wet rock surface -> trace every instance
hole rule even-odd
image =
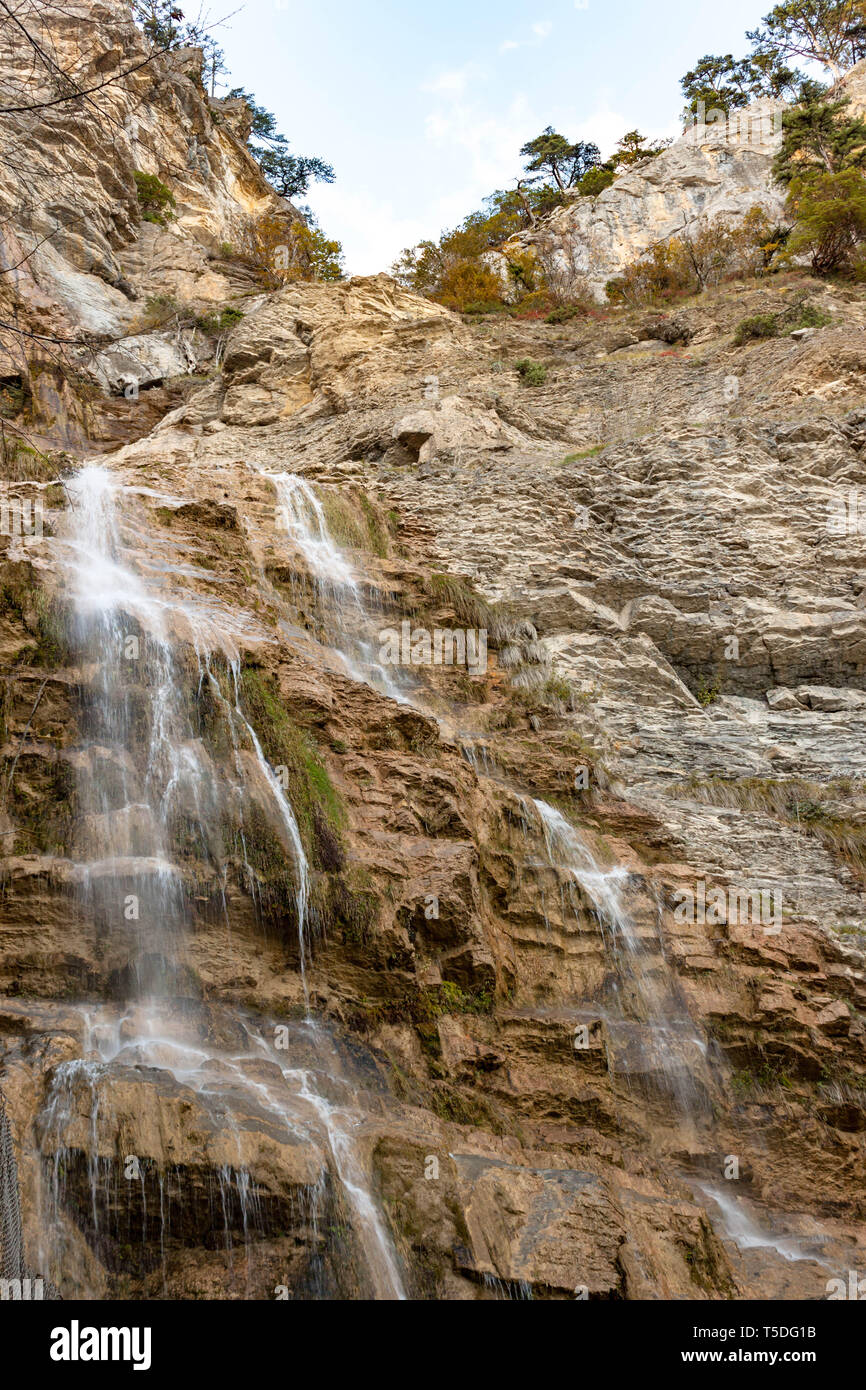
[[[63,484],[33,483],[46,508],[43,537],[3,537],[0,649],[4,661],[0,1073],[18,1156],[28,1257],[70,1297],[814,1298],[864,1260],[864,741],[866,654],[862,567],[864,292],[795,276],[720,289],[679,307],[674,343],[626,310],[558,327],[510,319],[468,324],[381,276],[253,296],[236,262],[225,264],[245,317],[226,334],[221,369],[156,404],[149,390],[100,417]],[[262,196],[228,122],[217,129],[185,77],[165,76],[145,127],[155,151],[193,121],[209,160],[185,173],[179,226],[91,234],[133,288],[150,281],[199,304],[227,293],[207,249]],[[40,279],[45,314],[132,313],[126,294],[50,265]],[[809,336],[733,346],[740,318],[815,305],[831,320]],[[486,632],[486,659],[476,667],[411,660],[414,631]],[[513,366],[526,355],[546,361],[547,384],[527,388]],[[105,386],[128,369],[112,359]]]

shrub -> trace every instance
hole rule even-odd
[[[795,310],[790,318],[786,318],[786,331],[791,332],[805,328],[817,328],[825,326],[832,322],[831,315],[814,305],[805,304],[800,306],[799,311]]]
[[[720,689],[718,683],[708,684],[706,680],[702,679],[699,686],[696,697],[698,701],[703,707],[707,707],[717,702],[720,697]]]
[[[467,216],[459,226],[442,234],[438,242],[426,240],[404,251],[392,267],[392,274],[406,288],[441,302],[446,291],[445,280],[457,268],[467,263],[477,263],[486,252],[501,246],[517,232],[530,225],[533,218],[543,213],[543,189],[529,187],[495,193],[485,200],[485,207]],[[495,294],[487,292],[476,294],[463,302],[483,302],[491,298],[502,299],[502,286],[497,278]]]
[[[479,315],[504,314],[508,312],[508,306],[503,301],[490,299],[467,304],[462,312],[468,315]]]
[[[577,317],[586,317],[587,309],[583,303],[561,304],[554,309],[545,317],[545,322],[549,324],[560,324],[571,320]]]
[[[469,304],[502,301],[502,286],[498,276],[481,261],[461,260],[449,267],[442,277],[439,290],[435,298],[446,307],[464,312]]]
[[[543,385],[547,378],[547,368],[541,363],[535,362],[527,357],[516,362],[516,369],[525,385],[533,387]]]
[[[275,290],[286,284],[301,281],[340,281],[343,277],[341,244],[335,240],[329,240],[317,226],[284,215],[266,214],[245,235],[240,255],[258,274],[266,289]]]
[[[624,268],[623,273],[606,284],[606,293],[611,303],[621,303],[635,306],[649,303],[676,293],[696,289],[695,279],[682,242],[675,237],[667,242],[653,247],[650,252]]]
[[[149,328],[159,327],[179,317],[182,312],[179,302],[171,295],[162,294],[147,297],[145,304],[144,327]]]
[[[741,346],[747,341],[753,339],[765,339],[778,336],[779,332],[779,325],[778,318],[771,314],[756,314],[743,319],[738,325],[735,332],[734,341],[737,346]]]
[[[552,300],[551,295],[547,289],[538,289],[524,296],[514,305],[510,307],[509,311],[516,319],[544,319],[551,309]]]
[[[847,168],[835,173],[812,173],[792,179],[787,206],[796,223],[786,246],[786,260],[804,253],[809,254],[812,271],[822,276],[850,267],[857,246],[866,239],[866,181],[858,169]]]
[[[602,452],[606,446],[605,442],[597,444],[566,456],[561,462],[561,466],[566,466],[578,461],[596,456]]]
[[[615,178],[614,172],[610,169],[602,167],[589,169],[577,185],[579,193],[584,196],[597,197],[602,191],[613,183]]]
[[[224,332],[230,329],[244,318],[243,312],[231,306],[227,306],[218,314],[202,315],[194,318],[194,326],[203,332],[214,334]]]
[[[173,214],[171,210],[176,206],[176,200],[170,190],[157,176],[136,170],[134,176],[142,219],[164,226]]]
[[[606,291],[611,302],[636,306],[671,298],[679,294],[695,294],[733,275],[757,276],[766,270],[784,240],[785,232],[773,227],[765,211],[756,205],[739,223],[723,217],[684,228],[679,235],[653,247],[636,261],[625,267],[621,276],[608,282]]]
[[[507,256],[509,278],[519,294],[536,292],[542,289],[543,273],[533,251],[517,251],[510,250]]]

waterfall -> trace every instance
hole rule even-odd
[[[358,602],[358,585],[350,564],[329,533],[323,506],[312,487],[302,477],[289,473],[276,474],[262,474],[272,483],[277,495],[276,528],[285,532],[303,554],[315,582],[321,593],[334,593],[342,598],[346,593],[353,602]]]
[[[122,500],[130,493],[103,467],[86,467],[69,486],[71,506],[61,557],[84,685],[92,693],[84,711],[73,865],[84,905],[102,923],[112,950],[127,962],[116,974],[126,1003],[120,1010],[102,1004],[82,1010],[83,1056],[56,1065],[36,1128],[45,1161],[41,1259],[63,1267],[63,1217],[82,1147],[89,1198],[86,1220],[94,1242],[101,1238],[117,1201],[117,1155],[105,1145],[113,1122],[113,1087],[131,1072],[145,1083],[163,1078],[186,1089],[237,1157],[215,1167],[211,1203],[225,1229],[227,1252],[231,1259],[233,1229],[240,1228],[248,1273],[257,1235],[265,1233],[259,1197],[243,1158],[243,1117],[263,1113],[289,1143],[313,1143],[326,1157],[345,1204],[375,1298],[406,1297],[389,1235],[371,1194],[356,1134],[361,1124],[357,1083],[343,1067],[326,1030],[310,1014],[307,983],[309,868],[292,802],[265,756],[259,736],[242,709],[239,642],[244,635],[260,636],[254,620],[223,609],[183,585],[190,568],[161,561],[159,544]],[[235,807],[242,821],[250,763],[292,865],[306,1021],[292,1036],[298,1059],[287,1065],[264,1039],[277,1025],[221,1006],[200,1004],[185,957],[190,925],[189,888],[173,853],[178,823],[192,827],[197,854],[225,883],[217,833],[221,812]],[[158,1199],[150,1203],[143,1173],[139,1190],[142,1239],[155,1229],[164,1255],[173,1217],[186,1201],[180,1175],[165,1166],[158,1174]],[[233,756],[233,780],[215,767],[190,721],[191,699],[207,688],[226,726]],[[315,1232],[322,1190],[310,1189],[308,1219]],[[211,1031],[238,1039],[233,1047],[208,1042]],[[325,1097],[334,1087],[344,1093],[339,1105]],[[81,1114],[88,1115],[89,1137],[81,1138]],[[221,1013],[226,1018],[214,1031],[210,1021]]]
[[[318,605],[332,614],[335,625],[335,641],[350,679],[372,686],[380,693],[402,704],[411,703],[405,671],[399,674],[384,666],[379,658],[374,631],[381,616],[372,609],[352,566],[330,532],[322,503],[309,483],[298,475],[287,473],[270,473],[253,464],[252,467],[273,486],[277,498],[276,529],[301,556],[314,586]]]
[[[588,844],[562,814],[542,800],[532,800],[542,827],[549,862],[566,876],[572,888],[570,908],[576,915],[581,892],[589,899],[600,924],[608,953],[637,1018],[606,1018],[613,1059],[613,1073],[623,1072],[628,1080],[637,1075],[658,1089],[657,1081],[683,1117],[704,1117],[708,1110],[707,1047],[677,994],[661,953],[661,941],[656,937],[657,953],[649,952],[634,924],[623,895],[631,875],[619,866],[604,870],[598,864]]]
[[[803,1242],[793,1237],[779,1235],[760,1226],[749,1213],[742,1202],[737,1202],[717,1185],[697,1184],[699,1191],[717,1206],[721,1214],[719,1224],[725,1236],[732,1241],[742,1250],[770,1248],[785,1261],[792,1262],[816,1259],[824,1263],[813,1249],[806,1249]]]
[[[237,727],[247,734],[295,868],[297,911],[303,972],[305,963],[304,939],[309,873],[298,824],[288,798],[264,756],[259,739],[241,709],[235,620],[203,606],[193,594],[174,596],[148,583],[127,555],[116,506],[117,486],[107,469],[84,468],[70,485],[74,525],[69,563],[75,644],[96,664],[95,697],[91,706],[87,769],[79,791],[84,813],[86,859],[79,862],[79,876],[89,898],[102,896],[104,913],[117,912],[118,881],[134,891],[123,894],[131,920],[141,922],[137,979],[138,991],[158,998],[177,993],[187,911],[184,883],[170,852],[172,823],[184,814],[197,827],[203,847],[216,798],[213,769],[191,727],[178,655],[183,640],[195,651],[199,689],[205,677],[224,709],[237,754]],[[214,654],[222,656],[231,674],[232,701],[225,700],[210,664]],[[237,758],[238,785],[226,792],[226,800],[243,796],[243,770]],[[138,735],[142,721],[149,732],[143,741]]]

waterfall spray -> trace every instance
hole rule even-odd
[[[84,468],[69,487],[74,504],[64,556],[73,615],[72,632],[93,695],[83,714],[85,732],[74,862],[85,906],[102,921],[116,950],[125,942],[128,955],[125,1013],[98,1007],[84,1016],[84,1056],[54,1067],[49,1095],[37,1125],[48,1167],[42,1226],[48,1260],[59,1236],[69,1179],[78,1157],[66,1145],[83,1112],[89,1116],[89,1138],[74,1141],[85,1150],[91,1239],[110,1238],[105,1213],[115,1201],[116,1157],[104,1155],[105,1134],[112,1129],[112,1089],[119,1074],[162,1075],[194,1095],[217,1131],[235,1137],[236,1159],[216,1165],[213,1199],[226,1235],[229,1270],[232,1265],[232,1228],[240,1227],[248,1275],[255,1237],[263,1232],[260,1197],[244,1163],[238,1117],[264,1110],[292,1144],[319,1136],[345,1200],[376,1298],[405,1297],[389,1236],[370,1193],[353,1131],[358,1125],[355,1087],[343,1079],[339,1056],[309,1010],[306,937],[310,873],[298,823],[289,796],[265,757],[260,738],[242,709],[239,642],[245,634],[242,622],[190,592],[173,593],[163,572],[151,580],[146,554],[126,542],[136,534],[129,516],[117,504],[123,490],[107,469]],[[190,921],[189,892],[182,869],[173,861],[176,822],[190,824],[203,855],[215,841],[220,807],[234,805],[243,813],[246,794],[245,746],[293,871],[306,1022],[296,1037],[302,1051],[326,1058],[329,1069],[279,1064],[278,1083],[261,1080],[263,1059],[273,1068],[275,1054],[242,1016],[224,1007],[229,1032],[246,1040],[238,1051],[210,1044],[202,1006],[190,993],[186,954]],[[190,724],[189,692],[207,686],[231,736],[235,782],[228,785],[213,765]],[[184,1199],[178,1176],[159,1171],[158,1199],[149,1204],[143,1176],[138,1189],[142,1239],[155,1224],[164,1260],[172,1208]],[[322,1084],[346,1090],[345,1103],[325,1101]],[[320,1186],[309,1192],[311,1226],[315,1232]],[[230,692],[226,694],[214,667],[224,665]]]

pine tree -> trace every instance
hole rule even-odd
[[[846,115],[849,98],[832,99],[819,84],[807,80],[801,88],[801,99],[797,106],[783,113],[783,134],[781,147],[773,166],[774,177],[786,186],[796,177],[802,177],[811,171],[833,174],[849,168],[863,168],[866,163],[866,123],[860,118]]]
[[[256,102],[255,97],[240,88],[234,88],[228,94],[228,99],[244,99],[253,112],[252,126],[247,148],[257,161],[266,178],[281,196],[291,198],[305,193],[313,180],[330,184],[336,180],[332,166],[319,157],[296,155],[290,152],[287,138],[278,131],[276,117]]]
[[[585,173],[600,163],[600,151],[593,142],[577,142],[573,144],[549,126],[536,138],[528,142],[521,148],[520,153],[526,160],[526,173],[540,177],[545,175],[553,179],[560,193],[576,185]]]
[[[661,153],[671,142],[670,140],[649,141],[636,129],[627,132],[618,142],[616,151],[609,162],[611,168],[617,169],[625,168]]]

